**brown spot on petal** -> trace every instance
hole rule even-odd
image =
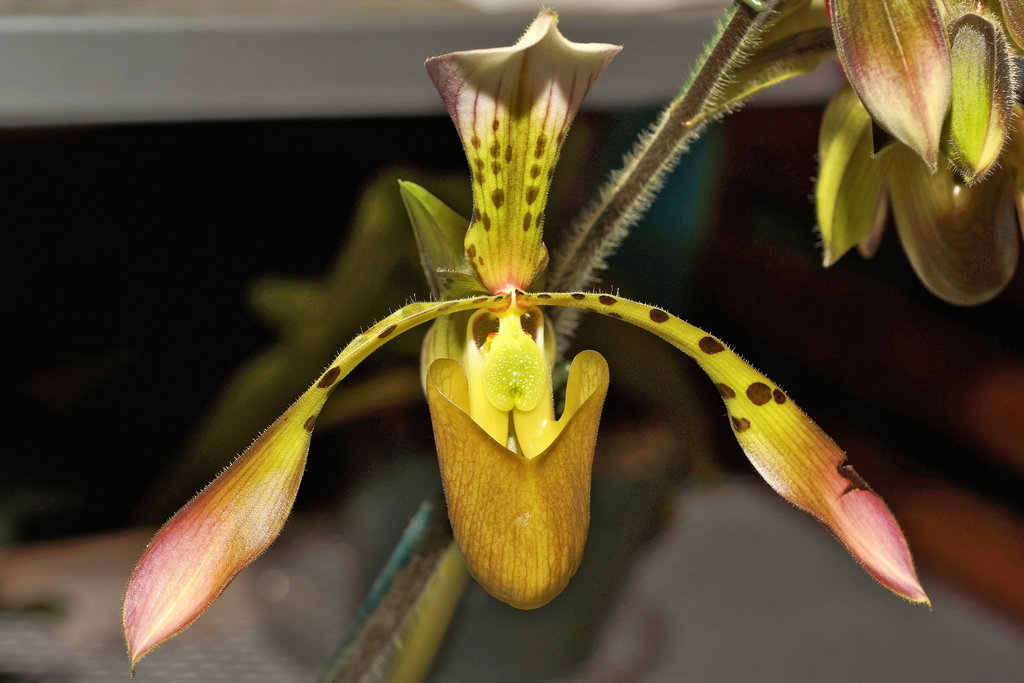
[[[700,350],[709,355],[718,353],[724,351],[724,346],[717,340],[710,336],[705,336],[698,343]]]
[[[651,320],[656,323],[662,323],[666,322],[669,318],[669,316],[666,312],[656,308],[651,308],[649,315]]]
[[[529,212],[525,212],[523,219],[523,230],[526,231],[530,229],[532,221],[532,214]]]
[[[838,474],[849,481],[848,485],[841,495],[845,495],[855,490],[871,491],[870,487],[866,483],[849,463],[848,459],[844,459],[837,467]]]
[[[493,131],[497,131],[499,129],[500,125],[499,120],[495,118],[492,122],[492,129]]]
[[[779,389],[774,389],[772,393],[774,401],[778,404],[784,404],[787,399],[786,395]]]
[[[498,175],[502,169],[502,165],[496,161],[492,161],[491,166],[491,170],[493,174]]]
[[[482,171],[484,167],[484,163],[482,159],[478,157],[474,158],[474,163],[478,171]]]
[[[574,293],[570,296],[577,300],[581,300],[585,299],[585,294],[579,293]]]
[[[539,299],[550,299],[552,298],[550,294],[542,293],[537,295],[538,300]]]
[[[539,193],[538,187],[531,187],[527,190],[526,197],[526,203],[532,205],[537,198]]]
[[[723,398],[728,399],[734,398],[736,394],[734,390],[728,385],[723,383],[717,383],[716,386]]]
[[[546,146],[547,138],[546,140],[546,135],[542,134],[538,136],[536,143],[535,156],[537,159],[541,158],[544,153]]]
[[[512,145],[507,145],[505,152],[505,162],[511,162],[513,155]]]
[[[747,397],[756,405],[764,405],[772,400],[772,391],[770,387],[763,383],[759,382],[754,382],[746,390]]]
[[[497,188],[492,192],[491,197],[493,203],[496,209],[500,209],[504,202],[504,193],[501,188]]]
[[[621,315],[615,312],[610,312],[606,314],[607,316],[616,319],[622,319]]]
[[[474,148],[478,148],[481,146],[481,142],[478,136],[474,134],[471,139],[471,144]]]
[[[327,388],[331,386],[336,382],[338,377],[340,374],[340,368],[336,366],[329,369],[320,380],[317,385],[320,388]]]
[[[488,214],[484,213],[482,216],[482,220],[484,227],[485,231],[489,231],[491,228],[491,220]]]
[[[484,181],[482,173],[478,172],[474,174],[474,179],[476,183],[477,184],[481,186],[482,186]]]
[[[734,428],[736,432],[741,432],[745,431],[750,428],[751,424],[747,418],[742,418],[732,417],[732,423]]]
[[[489,150],[491,157],[498,157],[500,154],[500,143],[496,140],[492,145]]]
[[[312,433],[316,420],[316,415],[308,417],[303,426],[304,430],[308,432],[308,433]]]
[[[531,168],[530,173],[532,179],[536,179],[539,175],[541,171],[541,167],[537,164],[533,164]]]
[[[606,295],[600,295],[598,299],[601,304],[606,305],[612,305],[616,303],[616,298]]]
[[[466,254],[468,259],[472,260],[476,255],[476,248],[475,244],[470,244],[466,249]]]
[[[383,339],[389,336],[396,330],[397,326],[396,324],[392,324],[383,329],[378,335],[378,339]]]

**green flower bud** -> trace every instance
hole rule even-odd
[[[1003,148],[1012,114],[1015,71],[1012,65],[1007,43],[1000,28],[984,17],[974,14],[966,14],[955,21],[950,27],[953,94],[949,115],[946,151],[950,159],[969,185],[985,176],[995,165]]]
[[[827,267],[832,265],[852,247],[857,246],[866,257],[872,255],[885,224],[888,213],[888,198],[885,181],[892,155],[890,144],[877,154],[873,153],[871,118],[850,87],[844,87],[832,100],[826,109],[819,137],[819,153],[820,165],[815,192],[818,226],[824,249],[823,264]]]

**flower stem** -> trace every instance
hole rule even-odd
[[[376,672],[386,680],[422,680],[432,664],[456,606],[464,591],[468,577],[463,557],[454,544],[443,498],[439,492],[426,498],[413,518],[362,606],[350,633],[330,659],[320,678],[320,683],[344,683],[364,680],[363,675],[370,671]]]
[[[552,264],[547,286],[557,292],[583,289],[592,284],[597,271],[603,269],[605,259],[613,253],[631,228],[642,216],[663,184],[666,174],[714,116],[716,100],[728,75],[748,59],[764,23],[785,0],[768,0],[763,11],[757,11],[739,0],[728,8],[678,96],[661,114],[656,122],[637,142],[625,161],[624,167],[614,172],[599,193],[598,198],[575,223],[568,241],[561,247]]]

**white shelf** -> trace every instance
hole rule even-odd
[[[440,101],[421,66],[426,57],[454,50],[512,44],[532,17],[534,10],[489,12],[447,0],[394,1],[260,0],[92,0],[0,0],[0,126],[220,119],[410,115],[442,113]],[[676,0],[686,7],[630,14],[574,8],[576,1],[561,8],[561,30],[573,40],[620,43],[626,47],[595,87],[587,105],[593,109],[661,104],[675,92],[721,11],[722,2]],[[784,98],[823,101],[834,88],[835,74],[829,73],[783,91]]]

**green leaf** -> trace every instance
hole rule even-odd
[[[440,284],[440,299],[447,300],[468,297],[487,293],[485,288],[475,275],[461,272],[441,270],[438,273]]]
[[[249,304],[255,314],[263,321],[274,328],[283,339],[293,339],[301,336],[308,330],[311,320],[317,316],[326,290],[326,284],[320,280],[304,277],[282,277],[261,277],[254,281],[249,290]]]
[[[227,457],[244,449],[259,430],[272,421],[286,403],[304,390],[306,379],[322,370],[324,359],[332,355],[346,338],[358,331],[361,322],[378,314],[382,307],[401,302],[408,292],[402,284],[399,267],[415,256],[408,239],[408,221],[395,190],[395,175],[419,175],[406,167],[383,172],[367,183],[345,232],[346,237],[332,257],[326,273],[319,277],[267,276],[257,278],[246,295],[255,314],[277,331],[279,338],[234,369],[202,416],[180,456],[167,465],[145,497],[146,515],[163,515],[178,505],[183,491],[194,491],[218,472]],[[453,182],[448,178],[437,182],[448,189]],[[400,246],[382,249],[381,244]]]
[[[454,273],[469,273],[463,253],[463,239],[469,222],[432,194],[417,184],[407,181],[399,180],[400,193],[414,231],[424,272],[433,295],[440,298],[443,288],[442,270]]]

